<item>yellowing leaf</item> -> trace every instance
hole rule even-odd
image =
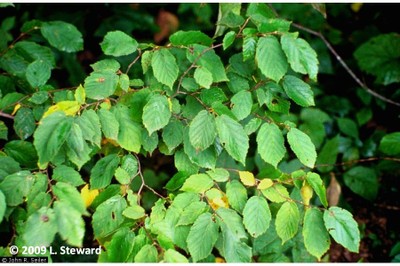
[[[172,99],[168,97],[167,99],[168,103],[169,110],[172,112],[172,109],[173,105],[171,100]]]
[[[12,113],[11,114],[11,115],[15,115],[16,112],[21,108],[21,104],[17,103],[19,104],[16,104]]]
[[[223,258],[219,257],[216,257],[215,259],[215,263],[226,263],[226,262]]]
[[[252,173],[248,171],[239,171],[239,176],[242,183],[247,186],[254,186],[256,183],[255,177],[254,177],[253,173]]]
[[[206,192],[206,196],[208,200],[210,207],[214,210],[216,210],[222,207],[227,208],[229,208],[229,204],[228,199],[225,193],[220,190],[215,188],[212,188]]]
[[[359,11],[363,5],[363,3],[353,3],[352,5],[351,3],[351,8],[355,13],[359,12]]]
[[[86,97],[86,93],[84,87],[82,85],[78,85],[80,86],[76,89],[74,96],[76,101],[80,104],[84,104],[85,102]]]
[[[78,112],[80,108],[80,103],[79,105],[78,101],[60,101],[62,102],[58,102],[57,104],[50,107],[49,108],[43,115],[43,119],[44,118],[57,111],[63,111],[66,115],[73,116]]]
[[[262,179],[258,185],[257,188],[258,189],[260,190],[267,189],[272,186],[273,186],[273,181],[271,179],[267,178],[263,179]]]
[[[306,182],[304,182],[302,187],[301,190],[301,196],[304,204],[308,206],[313,195],[313,190],[310,185]]]
[[[96,198],[99,193],[99,192],[97,189],[89,190],[89,186],[87,183],[81,190],[81,195],[84,201],[86,208],[90,206],[95,198]]]

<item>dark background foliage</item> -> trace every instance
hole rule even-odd
[[[377,157],[377,148],[379,136],[400,130],[399,115],[399,107],[384,102],[370,95],[357,85],[348,73],[330,53],[324,44],[319,38],[301,30],[300,33],[317,51],[320,62],[316,98],[316,106],[334,118],[347,117],[356,120],[355,113],[361,109],[369,109],[373,115],[365,124],[359,127],[360,139],[356,144],[358,156],[338,158],[335,173],[342,188],[341,206],[350,210],[360,225],[363,238],[359,254],[350,253],[338,245],[333,245],[330,251],[330,261],[391,261],[396,253],[390,252],[394,245],[400,241],[400,206],[399,193],[400,183],[398,162],[382,160],[372,160],[368,162],[358,162],[358,164],[381,170],[379,178],[380,189],[377,198],[371,202],[355,194],[343,184],[343,173],[350,165],[340,163],[354,159],[359,160]],[[214,35],[214,26],[218,13],[218,4],[197,4],[193,3],[173,4],[76,4],[48,4],[17,4],[13,7],[0,8],[0,17],[15,17],[15,25],[9,32],[10,38],[15,39],[19,36],[21,26],[25,22],[34,19],[45,21],[60,20],[74,24],[84,36],[84,50],[76,54],[57,53],[57,69],[53,71],[51,84],[59,88],[73,87],[81,84],[90,71],[90,65],[103,57],[99,44],[109,30],[120,30],[132,36],[140,42],[155,42],[162,45],[168,42],[168,35],[177,30],[200,30],[210,36]],[[358,47],[373,37],[385,33],[398,32],[398,16],[400,4],[326,4],[326,19],[308,4],[272,4],[279,15],[315,31],[321,32],[349,66],[370,88],[389,99],[400,102],[399,83],[395,83],[385,86],[375,82],[375,77],[366,74],[359,69],[353,54]],[[155,170],[158,175],[168,174],[171,169],[171,159],[156,155],[142,163],[148,168]],[[326,130],[329,137],[335,136],[339,130],[336,124]],[[130,63],[129,59],[120,58],[123,69]],[[40,36],[33,35],[37,42],[41,42]]]

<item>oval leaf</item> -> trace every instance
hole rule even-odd
[[[286,74],[288,67],[287,59],[283,52],[280,44],[276,37],[272,36],[268,36],[266,37],[261,37],[257,44],[256,55],[256,59],[258,66],[261,71],[266,77],[271,79],[277,82]]]
[[[55,21],[49,22],[42,23],[41,32],[44,38],[54,47],[61,51],[70,52],[75,52],[83,50],[83,42],[82,35],[74,25],[61,21]]]
[[[249,146],[249,139],[241,124],[226,115],[222,115],[216,118],[217,130],[221,143],[223,143],[229,155],[230,155],[236,160],[241,162],[244,166]]]
[[[282,160],[286,152],[286,149],[284,145],[284,140],[282,132],[276,124],[270,123],[264,123],[261,127],[257,135],[258,152],[263,160],[268,163],[272,165],[276,168],[278,163]]]
[[[323,219],[323,213],[316,208],[310,208],[312,209],[307,209],[304,218],[304,222],[303,229],[302,233],[304,238],[304,244],[308,252],[320,260],[321,256],[329,249],[330,245],[330,239],[329,234],[325,227]]]
[[[135,52],[138,46],[138,45],[137,41],[125,33],[121,31],[111,31],[113,32],[108,32],[105,36],[102,43],[100,43],[100,45],[104,54],[119,57],[117,56],[122,56],[131,54]]]
[[[155,78],[160,82],[165,85],[172,89],[174,83],[178,77],[179,69],[175,58],[168,49],[161,49],[154,51],[151,60],[151,64]]]
[[[252,196],[247,202],[243,210],[243,223],[248,232],[254,237],[257,237],[266,232],[270,225],[271,218],[271,214],[268,203],[265,198],[258,196]]]
[[[276,215],[276,219],[275,223],[276,229],[278,235],[282,240],[282,244],[295,236],[298,230],[300,219],[300,214],[296,203],[292,202],[285,202],[281,207]]]
[[[325,210],[324,215],[324,220],[325,226],[328,231],[335,241],[340,244],[346,248],[350,251],[358,253],[359,249],[360,239],[360,234],[357,223],[354,219],[351,213],[346,210],[342,209],[338,207],[330,207],[329,210]]]
[[[214,222],[210,213],[205,213],[200,215],[195,222],[191,228],[188,235],[187,239],[188,249],[194,261],[196,262],[207,257],[211,252],[218,238],[218,225]]]
[[[189,127],[189,138],[191,143],[195,149],[200,151],[204,150],[210,146],[214,141],[217,134],[214,116],[205,110],[201,110],[192,121]]]
[[[287,135],[287,139],[289,143],[291,148],[296,155],[300,162],[309,167],[312,168],[314,167],[317,156],[316,152],[315,147],[310,138],[310,137],[303,132],[295,128],[291,128]]]
[[[283,84],[282,84],[285,91],[289,98],[291,98],[294,102],[303,107],[313,106],[315,105],[313,92],[308,84],[303,81],[295,76],[287,75],[283,80]]]
[[[167,125],[171,116],[171,112],[169,108],[167,97],[162,95],[157,94],[152,96],[146,105],[144,106],[142,120],[143,118],[143,123],[150,135],[155,131],[159,130]]]

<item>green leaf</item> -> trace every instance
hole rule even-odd
[[[215,120],[214,116],[207,111],[202,109],[195,117],[190,124],[189,129],[189,136],[190,142],[196,150],[200,150],[200,151],[204,150],[214,143],[215,138],[217,134],[216,129]]]
[[[28,108],[23,107],[18,110],[18,111],[14,119],[14,129],[17,135],[23,140],[27,139],[28,138],[34,133],[36,126],[36,124],[32,110]]]
[[[119,62],[114,59],[111,59],[107,58],[109,59],[104,59],[96,62],[96,63],[90,65],[95,72],[100,72],[104,70],[113,72],[117,72],[120,68],[121,66]]]
[[[283,158],[286,152],[286,149],[284,145],[284,140],[282,132],[276,124],[270,123],[264,123],[261,127],[257,135],[258,152],[263,160],[268,163],[272,165],[276,168],[278,164]]]
[[[0,121],[0,139],[7,140],[8,140],[8,129],[7,127],[3,121]]]
[[[81,195],[75,187],[67,183],[59,182],[54,186],[52,186],[53,194],[57,197],[58,201],[63,202],[70,205],[70,206],[76,210],[81,214],[82,214],[86,213],[86,209],[85,204]]]
[[[209,46],[213,43],[213,39],[208,36],[202,32],[198,31],[177,31],[169,37],[170,43],[177,46],[181,45],[186,46],[197,43],[202,45]]]
[[[125,33],[117,30],[118,31],[113,31],[109,32],[105,35],[103,40],[100,44],[102,51],[107,55],[115,56],[115,57],[127,55],[134,53],[137,49],[138,45],[137,41]]]
[[[219,182],[224,182],[228,181],[229,177],[229,173],[226,169],[222,168],[214,168],[216,169],[209,170],[206,172],[214,181]]]
[[[119,82],[119,87],[125,92],[127,92],[129,88],[130,84],[129,76],[126,74],[122,73],[121,75],[120,73]]]
[[[53,21],[51,22],[46,22],[42,23],[42,27],[40,29],[43,36],[50,44],[52,46],[56,48],[61,51],[70,52],[75,52],[83,50],[83,42],[82,35],[74,25],[61,21]]]
[[[316,173],[308,172],[306,178],[307,182],[313,189],[316,193],[320,199],[321,202],[324,206],[326,209],[328,206],[328,205],[326,193],[326,189],[322,180],[318,174]]]
[[[114,71],[106,70],[102,70],[93,72],[85,79],[84,84],[85,91],[87,97],[91,99],[100,100],[108,97],[115,93],[119,80],[119,76]]]
[[[216,211],[222,232],[222,249],[224,257],[227,262],[250,262],[252,255],[251,249],[245,242],[247,238],[247,235],[244,229],[241,217],[234,211],[230,209],[220,208]]]
[[[231,46],[234,41],[236,37],[236,33],[233,31],[231,31],[226,34],[225,35],[223,39],[223,49],[225,50],[230,46]]]
[[[41,209],[29,216],[26,222],[23,234],[22,235],[25,244],[31,246],[49,246],[53,241],[56,234],[58,230],[57,219],[53,209],[46,207],[42,207]]]
[[[400,39],[397,33],[390,33],[386,34],[381,34],[372,38],[360,46],[358,48],[354,53],[354,55],[360,68],[367,73],[377,77],[377,82],[387,85],[397,82],[400,82],[400,65],[399,60],[400,56],[400,52],[398,48],[400,44]]]
[[[192,50],[187,49],[187,56],[188,60],[192,63],[196,62],[196,65],[206,68],[211,74],[212,72],[213,82],[221,82],[228,81],[225,71],[225,69],[220,57],[216,54],[214,50],[202,45],[194,44]]]
[[[167,146],[170,151],[171,151],[181,144],[183,141],[183,135],[184,127],[182,123],[182,122],[175,120],[171,120],[164,128],[162,133],[162,137],[164,142]]]
[[[154,51],[151,60],[151,64],[155,78],[161,83],[167,86],[171,89],[173,88],[173,83],[177,80],[179,71],[179,67],[178,66],[175,58],[169,50],[162,47],[161,49]]]
[[[81,105],[85,104],[86,100],[86,94],[85,90],[81,84],[80,84],[76,90],[75,89],[74,97],[76,101],[79,105]],[[46,96],[48,97],[48,95],[46,92]],[[33,98],[29,99],[32,100],[32,99]]]
[[[134,259],[135,264],[136,263],[157,262],[158,254],[157,249],[153,246],[149,244],[145,244],[136,255]]]
[[[124,105],[118,103],[112,110],[113,113],[119,125],[118,142],[120,146],[126,150],[131,151],[137,153],[140,151],[142,139],[141,140],[143,127],[138,123],[133,121],[131,114],[131,110]]]
[[[338,126],[341,132],[347,135],[356,139],[360,138],[359,137],[358,127],[356,123],[352,120],[348,118],[338,118],[337,120]]]
[[[286,20],[287,19],[281,19],[272,18],[265,20],[265,21],[258,25],[259,32],[261,33],[284,32],[288,32],[290,28],[291,22]],[[283,49],[283,44],[282,47]]]
[[[317,80],[318,66],[318,61],[316,52],[312,49],[308,42],[301,38],[296,38],[291,34],[284,34],[281,38],[281,42],[282,48],[285,53],[287,57],[291,67],[295,71],[304,74],[308,74],[311,79],[315,81]]]
[[[32,87],[36,88],[45,84],[49,79],[51,75],[51,66],[46,62],[42,60],[37,60],[29,64],[26,70],[26,76],[27,80]]]
[[[317,155],[316,152],[315,147],[308,135],[307,135],[301,131],[295,128],[291,128],[287,135],[287,139],[289,143],[291,148],[301,163],[308,167],[313,168],[316,160]]]
[[[247,201],[247,189],[237,180],[231,180],[233,181],[227,183],[226,188],[226,193],[229,203],[233,209],[234,209],[241,213],[243,210]]]
[[[281,207],[277,213],[275,223],[276,229],[278,236],[282,239],[282,243],[284,243],[295,236],[298,230],[299,225],[300,221],[300,214],[297,206],[295,202],[285,202]]]
[[[236,116],[239,121],[244,119],[250,115],[252,106],[253,104],[251,93],[248,91],[242,90],[234,95],[231,99],[231,104],[233,105],[232,110],[233,114]]]
[[[185,256],[178,252],[173,249],[168,249],[164,254],[164,262],[169,263],[189,263],[188,259]]]
[[[16,140],[15,141],[11,141],[6,143],[4,146],[4,152],[9,156],[17,161],[21,165],[29,168],[30,169],[36,168],[37,166],[37,161],[38,159],[35,148],[31,142]]]
[[[330,246],[330,239],[329,234],[324,224],[323,215],[321,211],[316,208],[312,208],[306,210],[304,218],[304,223],[302,232],[304,239],[304,244],[308,252],[312,255],[318,258],[319,262],[323,254],[324,255],[327,252]]]
[[[379,150],[388,155],[396,155],[400,153],[400,132],[396,132],[385,135],[382,139],[381,139],[379,147]]]
[[[200,98],[203,103],[207,105],[211,106],[215,103],[219,102],[220,103],[227,101],[228,99],[222,89],[217,87],[213,87],[211,88],[206,90],[202,90],[200,94]]]
[[[283,52],[280,44],[276,37],[272,36],[265,37],[261,37],[257,43],[256,56],[256,61],[260,70],[266,77],[271,79],[277,82],[286,74],[288,67],[287,59]]]
[[[81,213],[74,208],[69,203],[56,201],[54,204],[54,209],[56,220],[58,227],[58,231],[64,241],[70,245],[75,246],[82,246],[82,244],[85,232],[85,223],[81,216]]]
[[[222,144],[223,144],[229,155],[230,155],[236,160],[241,162],[244,166],[249,146],[249,139],[241,124],[226,115],[222,115],[216,118],[216,123],[218,135]]]
[[[268,203],[265,198],[258,196],[252,196],[247,202],[243,210],[243,223],[247,230],[251,235],[253,237],[257,237],[266,232],[270,225],[271,219],[271,214]]]
[[[145,216],[145,211],[142,206],[137,205],[133,205],[135,206],[131,206],[125,209],[122,213],[125,217],[136,220],[137,219],[139,219]]]
[[[82,112],[81,116],[77,117],[75,121],[75,123],[79,126],[82,131],[82,135],[84,139],[94,144],[99,147],[101,146],[101,126],[99,117],[94,110],[86,109],[86,110]]]
[[[0,189],[4,194],[6,198],[7,205],[12,206],[17,206],[23,203],[24,199],[28,194],[34,182],[34,176],[28,171],[21,171],[16,173],[6,176],[0,184]]]
[[[143,123],[146,128],[150,134],[166,126],[170,120],[171,114],[169,107],[168,101],[166,96],[155,94],[150,99],[146,105],[144,106],[142,120],[143,118]]]
[[[225,20],[229,15],[240,15],[241,7],[241,3],[220,3],[219,6],[218,18],[217,25],[214,36],[214,38],[223,35],[223,34],[227,27],[226,26],[222,26],[220,22]]]
[[[5,196],[1,190],[0,191],[0,224],[3,221],[4,215],[6,211],[7,207],[6,204],[6,200]]]
[[[17,172],[21,170],[19,163],[14,160],[13,158],[6,156],[0,156],[0,181],[4,180],[5,177],[9,175]]]
[[[212,83],[213,79],[212,73],[210,71],[203,67],[197,67],[195,70],[194,74],[194,78],[197,83],[198,84],[202,87],[209,89]]]
[[[314,100],[313,91],[312,91],[310,86],[306,83],[300,79],[294,76],[288,75],[287,74],[283,80],[283,87],[286,93],[294,102],[303,107],[313,106],[315,105]]]
[[[135,240],[135,233],[130,231],[128,227],[123,227],[115,233],[112,237],[111,241],[107,246],[107,262],[132,262],[132,255],[137,255],[133,253],[134,247],[140,250],[141,246],[136,244],[137,238]]]
[[[78,124],[74,123],[71,128],[71,130],[69,135],[67,139],[67,155],[71,162],[72,162],[80,169],[84,164],[90,160],[90,154],[91,150],[88,146],[83,137],[82,131]]]
[[[106,138],[112,139],[114,140],[118,140],[119,124],[114,114],[108,110],[106,109],[102,109],[98,110],[98,115],[100,120],[101,126],[102,131]]]
[[[102,203],[97,207],[95,212],[93,215],[92,221],[93,231],[96,238],[99,239],[106,237],[112,233],[122,225],[125,219],[122,214],[123,210],[125,210],[127,206],[126,200],[119,195],[117,195],[110,198]]]
[[[181,215],[177,224],[177,226],[182,225],[188,225],[194,223],[196,220],[200,215],[208,210],[208,207],[206,203],[202,201],[198,202],[193,202],[184,209]]]
[[[243,61],[247,61],[249,59],[254,59],[256,52],[258,38],[256,37],[257,31],[256,29],[250,28],[245,28],[243,31],[244,36],[243,41],[242,49],[243,57]]]
[[[187,239],[188,249],[194,261],[196,262],[207,257],[211,252],[218,238],[218,225],[214,222],[210,213],[204,213],[197,218],[195,222],[191,228]]]
[[[346,210],[342,209],[338,207],[330,207],[329,210],[325,210],[323,215],[325,226],[329,233],[334,239],[338,243],[352,252],[359,252],[360,234],[357,223],[354,219],[351,213]]]
[[[337,135],[337,136],[331,139],[326,141],[325,145],[322,148],[318,155],[317,161],[317,165],[323,164],[327,164],[329,166],[322,166],[318,167],[318,170],[323,173],[324,173],[328,172],[332,170],[337,159],[337,157],[339,150],[339,135]]]
[[[181,189],[180,190],[188,192],[203,193],[212,187],[214,183],[213,181],[208,175],[204,174],[193,174],[195,175],[191,175],[188,179],[186,179]]]
[[[59,165],[61,166],[56,167],[53,171],[52,179],[58,181],[68,183],[76,187],[85,184],[85,183],[82,179],[80,173],[73,169],[73,168],[63,165]]]
[[[287,188],[281,184],[277,183],[274,184],[274,185],[266,189],[261,190],[262,194],[268,199],[273,202],[279,203],[284,202],[288,200],[288,198],[290,198]]]
[[[253,24],[258,25],[262,22],[267,22],[269,18],[274,18],[277,16],[274,12],[270,7],[263,3],[250,3],[246,12],[246,16],[251,17],[251,20],[255,23]]]
[[[90,178],[90,185],[92,189],[104,188],[105,187],[109,185],[113,176],[114,175],[119,163],[120,163],[120,160],[117,154],[111,154],[107,156],[98,160],[93,168],[92,167]]]
[[[376,173],[373,169],[361,166],[356,166],[347,171],[344,175],[344,181],[347,187],[348,187],[355,193],[370,201],[374,201],[378,194],[379,186],[379,182]]]

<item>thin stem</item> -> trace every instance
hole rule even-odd
[[[128,73],[133,65],[139,60],[142,54],[141,49],[138,49],[138,53],[139,53],[137,57],[131,62],[127,68],[126,72],[125,73],[125,74],[129,74]]]
[[[357,163],[362,163],[375,161],[380,160],[386,160],[391,161],[400,162],[400,158],[382,157],[381,158],[377,157],[370,157],[372,158],[368,158],[355,160],[348,161],[334,164],[318,164],[314,166],[316,167],[333,166],[340,166],[352,164]]]
[[[208,48],[203,50],[194,60],[190,66],[186,70],[182,75],[179,80],[179,81],[176,93],[172,96],[170,97],[172,98],[176,96],[176,95],[180,93],[180,89],[183,79],[189,72],[189,71],[195,67],[197,62],[205,53],[209,51],[217,48],[222,46],[223,45],[221,42],[220,44],[214,45]]]
[[[396,102],[385,97],[379,94],[371,89],[357,77],[355,73],[351,70],[341,57],[336,51],[326,38],[319,32],[317,32],[301,25],[300,24],[292,23],[293,26],[299,29],[309,33],[318,37],[324,42],[327,47],[335,57],[336,59],[349,74],[355,81],[355,82],[370,94],[386,102],[400,107],[400,103]]]
[[[6,117],[4,118],[14,119],[14,116],[11,115],[3,112],[1,110],[0,113],[0,117]]]

